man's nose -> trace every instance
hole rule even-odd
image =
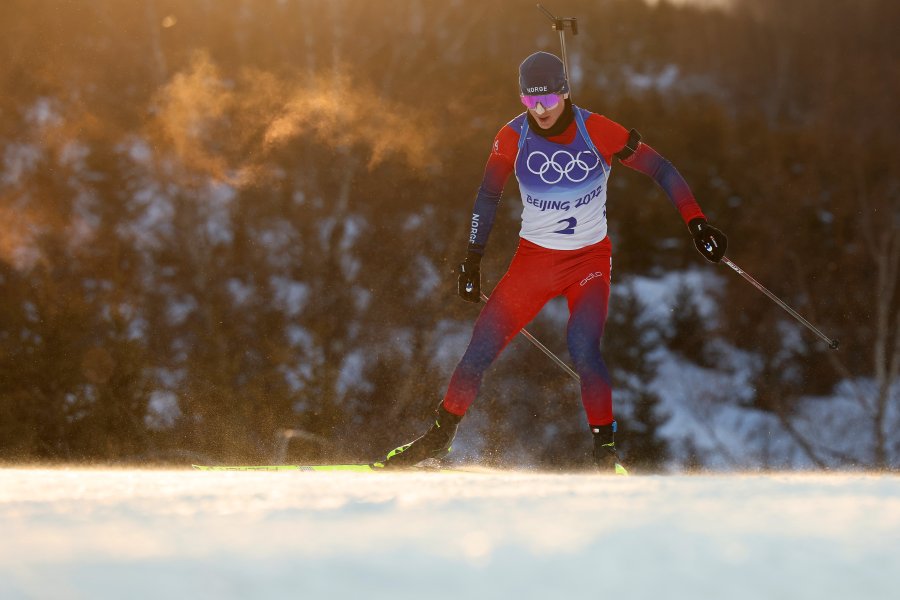
[[[535,111],[538,115],[542,115],[546,110],[543,105],[542,103],[538,103],[536,107],[535,106]]]

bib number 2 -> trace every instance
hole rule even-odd
[[[573,217],[571,217],[558,221],[559,224],[566,224],[562,229],[552,232],[559,234],[574,234],[577,223],[577,219]]]

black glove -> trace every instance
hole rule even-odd
[[[459,265],[458,272],[458,293],[461,298],[469,302],[478,303],[481,301],[480,294],[481,288],[480,267],[481,255],[474,252],[469,251],[465,260]]]
[[[706,220],[698,217],[690,221],[688,225],[690,231],[693,237],[696,248],[707,260],[714,263],[718,263],[725,254],[727,247],[727,237],[718,229],[708,224]]]

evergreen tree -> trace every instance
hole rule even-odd
[[[673,301],[671,317],[665,333],[665,341],[668,348],[678,353],[685,358],[701,366],[708,367],[712,366],[711,353],[708,346],[710,338],[710,328],[708,323],[701,313],[695,300],[693,289],[683,280],[676,289]]]

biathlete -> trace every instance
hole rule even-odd
[[[519,67],[520,96],[527,110],[505,125],[497,134],[475,202],[466,257],[459,269],[458,293],[464,300],[480,303],[480,264],[505,183],[512,172],[517,176],[523,204],[520,240],[512,262],[477,318],[469,345],[453,374],[430,431],[423,436],[390,452],[382,464],[387,468],[408,466],[447,454],[461,420],[476,397],[486,370],[511,340],[554,297],[564,295],[568,303],[567,345],[581,382],[581,398],[594,443],[592,460],[602,472],[626,474],[616,452],[611,378],[600,351],[610,292],[611,244],[607,234],[606,196],[613,157],[624,165],[651,177],[660,185],[690,230],[697,248],[708,261],[717,262],[725,255],[727,237],[708,223],[686,182],[671,164],[641,140],[641,135],[607,118],[571,104],[563,62],[553,54],[538,52],[525,59]]]

